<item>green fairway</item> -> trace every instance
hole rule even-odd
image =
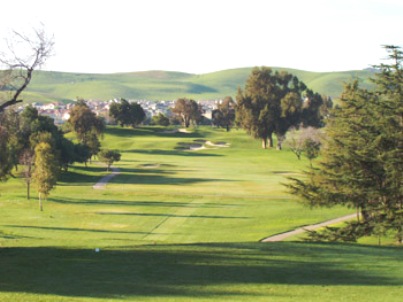
[[[93,189],[93,185],[107,173],[105,167],[95,162],[88,166],[76,165],[61,175],[58,185],[44,204],[44,211],[40,213],[34,189],[31,201],[26,201],[24,182],[17,178],[0,184],[1,221],[0,226],[0,301],[206,301],[351,301],[400,301],[403,281],[401,248],[343,244],[311,244],[299,242],[259,243],[260,239],[301,226],[320,222],[352,212],[345,208],[322,209],[310,209],[300,204],[287,194],[282,184],[288,176],[294,176],[309,163],[305,160],[299,161],[290,151],[263,150],[259,148],[260,142],[252,139],[240,130],[225,131],[208,127],[190,129],[191,133],[169,132],[164,128],[148,127],[135,129],[112,127],[107,129],[102,145],[108,148],[120,150],[123,159],[115,165],[121,172],[102,189]]]

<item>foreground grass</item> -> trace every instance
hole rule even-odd
[[[402,253],[394,248],[386,247],[373,247],[343,244],[272,243],[268,244],[231,242],[231,243],[141,245],[134,248],[106,249],[97,253],[91,249],[76,249],[47,247],[29,248],[4,248],[0,250],[0,263],[3,272],[0,276],[1,289],[0,299],[16,301],[113,301],[117,300],[164,301],[316,301],[400,301],[403,281]]]
[[[163,133],[164,129],[154,128],[129,129],[109,128],[104,141],[106,147],[118,149],[123,153],[122,160],[117,165],[122,172],[103,190],[93,190],[92,185],[106,173],[105,167],[93,164],[88,167],[77,165],[61,177],[58,187],[51,194],[43,212],[39,212],[35,198],[27,202],[23,183],[15,178],[0,186],[1,223],[0,228],[0,301],[122,301],[126,300],[153,301],[225,300],[252,301],[339,301],[343,300],[366,301],[399,301],[403,274],[400,264],[402,257],[401,248],[334,244],[312,244],[293,242],[262,244],[257,242],[266,236],[344,215],[350,211],[341,208],[308,210],[285,193],[280,183],[289,175],[294,175],[308,163],[297,160],[289,151],[261,150],[258,142],[252,140],[241,131],[226,132],[207,128],[199,129],[191,133]],[[229,143],[229,147],[211,147],[197,151],[185,150],[188,145],[201,144],[206,141]],[[102,252],[96,253],[94,248],[100,248]]]

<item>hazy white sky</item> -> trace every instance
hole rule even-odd
[[[47,32],[55,37],[55,54],[47,63],[43,69],[61,71],[99,73],[159,70],[180,71],[201,74],[225,69],[266,65],[270,66],[287,67],[312,71],[331,71],[361,69],[380,63],[385,54],[380,45],[385,44],[403,45],[403,0],[397,0],[107,0],[13,0],[2,4],[2,12],[0,20],[0,33],[4,38],[9,30],[26,31],[43,23]]]

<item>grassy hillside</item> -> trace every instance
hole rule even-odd
[[[252,68],[242,68],[197,75],[177,72],[159,71],[107,74],[82,74],[42,71],[37,71],[24,97],[26,101],[58,101],[73,100],[79,97],[90,99],[106,100],[123,97],[129,99],[169,100],[181,97],[189,97],[197,100],[222,98],[228,95],[235,97],[238,86],[243,87]],[[335,98],[340,95],[344,83],[356,78],[361,79],[364,84],[369,84],[367,79],[371,75],[371,71],[353,71],[320,73],[289,69],[274,68],[288,71],[296,75],[314,90]]]
[[[402,251],[400,247],[351,244],[315,244],[298,242],[258,243],[262,237],[347,214],[350,210],[342,208],[309,209],[298,203],[286,193],[281,185],[287,175],[295,175],[309,163],[304,159],[299,162],[291,151],[261,150],[258,143],[241,131],[234,130],[229,133],[208,127],[195,129],[190,133],[167,132],[164,128],[149,127],[134,129],[109,127],[103,141],[104,146],[122,151],[122,160],[116,164],[121,172],[104,189],[96,190],[91,187],[106,173],[105,167],[93,162],[90,166],[76,165],[62,175],[57,187],[45,203],[43,212],[39,211],[35,195],[29,202],[25,198],[25,188],[22,179],[12,179],[0,185],[0,301],[71,301],[90,302],[113,301],[378,301],[400,301],[403,288]],[[205,148],[191,151],[189,146]]]

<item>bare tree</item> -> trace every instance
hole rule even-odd
[[[33,29],[33,35],[22,34],[16,31],[12,31],[12,37],[6,41],[6,51],[0,52],[0,62],[1,66],[0,77],[0,90],[4,91],[6,96],[0,102],[0,113],[6,108],[17,103],[22,102],[20,98],[21,93],[25,90],[31,81],[34,70],[40,68],[52,54],[54,45],[54,41],[53,37],[49,38],[45,33],[44,29]]]
[[[285,142],[292,152],[296,155],[299,160],[301,159],[301,155],[304,153],[310,161],[317,156],[317,152],[319,148],[321,143],[322,137],[321,133],[319,129],[313,127],[301,128],[298,130],[293,127],[288,131],[287,136]]]

